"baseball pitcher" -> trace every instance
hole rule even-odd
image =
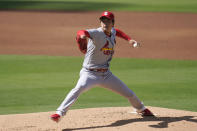
[[[95,29],[79,30],[77,33],[76,41],[81,52],[85,54],[85,56],[82,68],[80,72],[80,77],[75,87],[68,94],[64,100],[58,108],[55,114],[51,115],[51,119],[58,122],[62,116],[64,116],[71,106],[83,92],[88,90],[96,86],[102,87],[110,90],[119,94],[128,99],[132,106],[136,109],[137,113],[141,114],[143,116],[154,116],[152,112],[144,106],[144,105],[130,88],[129,88],[118,78],[111,72],[109,66],[110,66],[110,62],[114,53],[114,48],[116,44],[116,36],[126,40],[134,47],[140,47],[139,43],[132,39],[122,31],[114,27],[115,20],[114,18],[114,14],[108,11],[104,11],[99,18],[100,22],[100,27]]]

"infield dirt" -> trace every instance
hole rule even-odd
[[[197,113],[193,112],[151,107],[150,108],[153,112],[157,114],[157,118],[143,118],[135,114],[129,113],[133,110],[129,107],[112,107],[108,108],[94,108],[88,109],[70,110],[64,118],[58,124],[51,121],[49,117],[53,112],[37,113],[10,115],[0,115],[0,131],[72,131],[76,130],[93,131],[159,131],[197,131]],[[79,51],[75,41],[76,32],[81,29],[95,28],[99,26],[99,20],[100,12],[28,12],[24,12],[0,11],[0,54],[37,55],[77,56],[83,56]],[[115,27],[120,29],[142,44],[142,47],[138,49],[134,49],[124,40],[117,39],[117,46],[115,50],[115,57],[146,58],[169,59],[176,59],[197,60],[197,46],[196,42],[197,34],[197,14],[177,13],[154,13],[120,12],[115,12]]]
[[[0,54],[18,54],[43,55],[76,56],[82,56],[78,49],[75,39],[77,30],[83,29],[96,28],[100,26],[99,19],[101,12],[64,12],[60,13],[40,12],[12,12],[0,11]],[[114,57],[150,58],[167,59],[180,59],[197,60],[197,46],[196,42],[197,34],[197,14],[179,13],[154,13],[120,12],[115,12],[115,27],[122,30],[136,40],[142,44],[142,48],[138,49],[134,49],[124,40],[117,39],[117,44]]]

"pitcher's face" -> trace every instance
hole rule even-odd
[[[106,18],[102,18],[104,19],[101,19],[101,27],[103,30],[104,31],[110,32],[113,26],[113,24],[112,20]]]

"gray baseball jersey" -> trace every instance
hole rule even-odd
[[[88,68],[108,68],[113,55],[114,51],[113,49],[116,43],[115,41],[116,31],[114,28],[112,28],[111,33],[111,37],[107,36],[103,31],[102,28],[98,28],[96,29],[91,29],[87,30],[90,36],[90,38],[88,42],[87,48],[87,52],[85,55],[84,64],[83,62],[83,67]]]

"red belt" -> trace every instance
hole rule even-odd
[[[104,72],[108,71],[108,69],[104,69],[100,68],[102,69],[88,69],[91,71],[100,72],[104,73]]]

